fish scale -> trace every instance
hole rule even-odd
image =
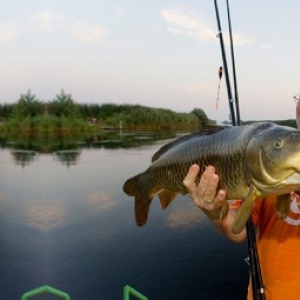
[[[280,126],[270,122],[261,122],[243,126],[227,127],[213,127],[205,128],[200,132],[184,136],[163,146],[153,155],[152,163],[146,171],[127,180],[123,187],[124,192],[135,197],[135,211],[136,223],[142,227],[147,221],[150,203],[157,192],[163,209],[166,208],[174,199],[178,193],[186,194],[187,190],[183,185],[183,181],[191,165],[196,163],[201,168],[196,183],[199,182],[200,177],[208,165],[214,166],[219,178],[219,187],[226,191],[228,199],[240,199],[244,201],[242,206],[236,217],[233,227],[233,232],[238,233],[243,229],[250,214],[255,200],[259,197],[263,197],[271,193],[281,195],[300,188],[300,131],[284,126]],[[281,217],[286,213],[280,212]],[[281,203],[278,207],[285,207]]]

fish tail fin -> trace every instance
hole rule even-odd
[[[135,198],[135,216],[136,224],[140,227],[144,226],[146,224],[148,217],[149,209],[151,202],[153,198],[149,197],[144,197],[141,195],[140,195]]]
[[[145,225],[147,221],[149,209],[153,196],[148,195],[148,194],[144,187],[143,189],[140,183],[142,173],[137,175],[129,179],[124,183],[123,188],[124,191],[127,195],[136,197],[135,198],[135,214],[136,224],[141,227]]]
[[[129,179],[125,182],[123,186],[123,190],[127,195],[132,196],[136,196],[140,193],[139,190],[139,183],[141,174],[139,174]]]
[[[158,194],[160,200],[161,206],[162,209],[166,209],[175,198],[177,194],[178,193],[165,188]]]

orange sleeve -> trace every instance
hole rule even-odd
[[[255,200],[255,203],[252,210],[252,220],[255,226],[258,226],[260,224],[261,218],[261,213],[263,208],[264,198],[260,198]]]
[[[260,223],[262,207],[263,203],[263,198],[260,198],[256,200],[252,211],[252,219],[255,226],[256,226]],[[230,205],[230,209],[238,211],[241,206],[243,201],[241,200],[234,200]]]
[[[233,200],[230,205],[230,208],[236,210],[237,210],[241,207],[242,203],[242,200]]]

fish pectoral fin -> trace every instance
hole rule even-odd
[[[248,194],[242,204],[236,215],[234,220],[232,229],[232,233],[237,234],[241,232],[245,226],[247,221],[249,218],[251,214],[255,201],[257,197],[257,189],[253,186],[251,186]]]
[[[159,200],[160,198],[161,207],[162,209],[166,209],[171,203],[175,198],[177,194],[178,193],[171,190],[165,188],[160,192],[158,194]]]
[[[290,208],[290,203],[291,203],[290,199],[290,195],[289,193],[287,194],[278,195],[276,201],[275,208],[278,218],[282,220],[286,218],[289,212]]]

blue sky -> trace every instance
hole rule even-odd
[[[204,109],[209,118],[220,121],[228,119],[229,111],[224,75],[221,82],[219,109],[215,109],[218,84],[218,70],[222,63],[221,52],[218,40],[214,1],[140,0],[46,0],[7,1],[0,0],[0,47],[1,51],[0,76],[0,103],[15,102],[21,93],[25,93],[29,88],[40,100],[51,100],[63,89],[72,95],[77,102],[98,103],[128,103],[167,108],[180,112],[188,112],[197,107]],[[241,114],[242,120],[279,119],[295,118],[293,96],[300,92],[300,58],[299,20],[300,2],[292,0],[283,2],[266,0],[238,1],[229,1],[232,25]],[[218,1],[224,38],[227,43],[228,28],[227,21],[226,0]],[[226,51],[230,68],[230,52],[227,46]]]

